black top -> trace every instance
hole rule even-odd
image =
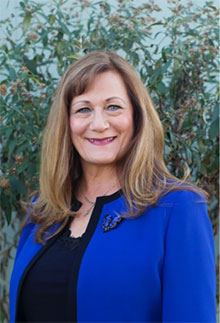
[[[75,238],[70,237],[71,232],[69,229],[72,218],[70,218],[64,229],[54,237],[48,240],[46,244],[32,260],[25,270],[20,283],[18,295],[18,309],[16,322],[76,322],[76,288],[80,264],[86,248],[97,226],[103,205],[119,197],[122,193],[121,190],[109,196],[98,197],[87,227],[85,232],[81,237]],[[77,211],[82,204],[78,201],[74,199],[71,209]]]
[[[69,320],[67,313],[68,298],[74,299],[73,289],[69,287],[71,280],[74,263],[76,256],[77,250],[84,236],[76,238],[70,237],[70,231],[67,226],[62,235],[49,247],[32,267],[26,277],[23,284],[21,294],[19,306],[19,320],[23,322],[68,322]]]

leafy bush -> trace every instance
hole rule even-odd
[[[119,0],[113,6],[106,1],[94,1],[80,0],[72,1],[56,0],[47,4],[41,4],[37,1],[22,0],[16,10],[20,23],[16,25],[14,16],[0,22],[5,37],[1,39],[0,66],[1,75],[0,86],[0,114],[1,128],[0,151],[1,155],[0,188],[1,214],[2,226],[12,223],[12,211],[16,211],[17,216],[21,215],[20,199],[26,199],[28,194],[38,187],[39,163],[39,154],[43,131],[49,109],[54,97],[54,92],[61,76],[69,64],[89,51],[100,49],[115,51],[126,58],[136,69],[149,90],[164,126],[165,134],[165,159],[170,171],[178,177],[182,177],[186,166],[190,168],[192,182],[196,182],[211,194],[209,207],[210,215],[215,233],[217,232],[218,147],[218,123],[219,113],[217,75],[218,71],[218,57],[217,52],[219,35],[218,24],[218,12],[211,0],[202,7],[195,6],[190,2],[183,6],[180,0],[170,0],[170,17],[158,18],[160,9],[152,0],[140,6],[133,0]],[[2,233],[4,244],[0,255],[6,265],[14,243],[6,244],[6,234]],[[7,319],[7,287],[3,287],[0,320]],[[2,278],[7,276],[4,268]]]

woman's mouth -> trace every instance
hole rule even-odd
[[[87,139],[91,144],[98,145],[105,145],[110,143],[113,142],[116,137],[106,137],[104,138],[87,138]]]

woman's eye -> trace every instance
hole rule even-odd
[[[116,111],[122,108],[119,107],[121,106],[115,105],[109,105],[108,108],[108,110],[112,111]]]
[[[85,114],[89,112],[90,112],[90,108],[86,107],[84,107],[79,109],[78,109],[76,113],[80,113]]]

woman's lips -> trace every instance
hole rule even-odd
[[[104,138],[87,138],[87,139],[91,144],[98,145],[105,145],[110,143],[113,142],[116,137],[106,137]]]

